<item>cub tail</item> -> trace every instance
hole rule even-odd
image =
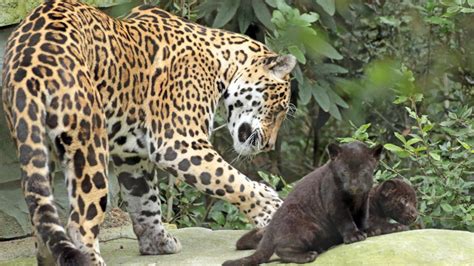
[[[263,235],[263,237],[254,254],[240,259],[234,260],[229,260],[224,262],[222,266],[252,266],[267,262],[274,253],[275,247],[272,234],[268,233]],[[247,234],[250,234],[256,230],[253,230]]]
[[[265,231],[265,228],[256,228],[245,234],[237,241],[236,245],[236,249],[239,250],[243,250],[256,249],[261,241]]]

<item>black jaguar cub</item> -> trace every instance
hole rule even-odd
[[[398,179],[393,179],[384,182],[372,188],[369,194],[370,209],[369,222],[369,227],[366,233],[370,236],[385,234],[408,230],[408,225],[414,222],[418,218],[418,213],[416,208],[417,204],[416,192],[410,185]],[[390,219],[394,220],[398,223],[389,223]]]
[[[364,232],[368,225],[368,195],[373,183],[373,172],[376,166],[382,150],[381,145],[371,149],[360,141],[342,145],[330,144],[328,148],[330,159],[326,164],[307,175],[298,183],[275,214],[271,222],[264,231],[255,231],[255,236],[263,232],[263,237],[254,255],[237,260],[223,262],[223,266],[236,265],[254,265],[266,262],[275,251],[283,262],[305,263],[313,261],[317,255],[332,246],[342,243],[350,243],[363,240],[367,237]]]

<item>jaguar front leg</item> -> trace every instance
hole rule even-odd
[[[206,139],[189,140],[183,139],[181,140],[176,140],[168,145],[164,145],[151,154],[151,158],[161,167],[176,176],[190,185],[211,196],[223,199],[235,205],[258,227],[263,227],[267,225],[282,202],[277,193],[271,188],[266,185],[251,180],[229,164],[213,149],[211,144]]]
[[[159,196],[158,178],[156,174],[155,165],[147,159],[142,159],[136,156],[126,157],[113,156],[114,170],[120,185],[122,194],[126,202],[128,211],[132,220],[133,225],[133,229],[139,241],[139,249],[141,254],[146,255],[168,254],[177,253],[181,250],[181,244],[177,239],[167,232],[162,223],[161,218],[161,206]]]

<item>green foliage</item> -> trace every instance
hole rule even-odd
[[[472,192],[474,188],[474,151],[473,147],[474,143],[474,118],[472,114],[472,107],[465,106],[453,112],[449,112],[446,118],[439,123],[432,122],[428,116],[423,114],[418,114],[416,110],[415,99],[407,99],[411,106],[405,108],[411,120],[412,127],[406,134],[395,133],[397,144],[385,144],[384,148],[398,156],[394,160],[401,159],[402,163],[387,169],[408,179],[417,187],[420,198],[419,210],[426,226],[431,227],[470,230],[474,230],[474,222],[472,218],[474,214],[474,209]]]
[[[282,0],[267,0],[267,3],[274,8],[272,21],[276,28],[266,39],[266,43],[274,50],[278,52],[288,52],[295,56],[300,63],[306,65],[305,69],[305,73],[298,67],[294,70],[294,75],[300,85],[299,93],[300,104],[307,105],[313,98],[323,111],[328,112],[337,119],[342,119],[339,109],[348,107],[347,103],[334,91],[331,85],[335,75],[348,72],[342,67],[333,63],[322,63],[321,60],[327,58],[335,60],[339,60],[343,58],[341,54],[326,40],[327,38],[318,25],[320,17],[319,13],[313,12],[301,13],[299,9],[291,6]],[[326,12],[330,16],[334,15],[334,1],[316,1]]]
[[[250,34],[280,53],[290,53],[298,59],[299,64],[292,73],[297,82],[298,109],[281,129],[277,151],[256,156],[250,163],[233,159],[234,155],[226,151],[231,142],[224,131],[215,132],[213,144],[227,159],[244,172],[277,188],[284,198],[295,181],[324,161],[325,157],[322,147],[339,136],[353,135],[348,138],[339,138],[343,142],[362,140],[372,145],[383,142],[387,152],[376,175],[378,181],[400,176],[411,182],[417,189],[423,221],[427,227],[453,228],[473,230],[472,219],[473,146],[471,109],[465,107],[474,105],[472,97],[473,42],[468,40],[473,36],[467,16],[471,11],[473,1],[433,1],[416,2],[409,0],[400,2],[382,1],[345,1],[323,0],[293,2],[281,0],[236,1],[218,0],[214,1],[167,1],[175,3],[172,8],[159,4],[180,15],[181,6],[188,4],[189,16],[200,23],[233,31]],[[213,228],[247,228],[247,220],[231,205],[199,194],[185,184],[172,185],[175,199],[170,208],[163,204],[164,211],[171,209],[169,220],[181,226],[207,226]],[[327,112],[330,121],[323,127],[325,119],[321,119]],[[169,184],[163,184],[163,191],[169,194]],[[218,123],[225,123],[225,118],[217,115]],[[170,202],[166,195],[163,202]]]
[[[279,192],[279,196],[284,199],[293,188],[294,184],[288,184],[283,177],[269,173],[263,172],[264,171],[259,171],[258,173],[259,175],[265,183],[276,190],[280,185],[281,183],[281,189],[277,192]]]
[[[297,111],[289,116],[281,129],[275,151],[243,159],[230,152],[231,141],[225,130],[215,132],[212,138],[213,145],[227,160],[254,180],[261,180],[278,189],[281,196],[285,197],[296,181],[326,160],[324,146],[336,139],[345,142],[360,140],[370,144],[383,143],[387,153],[375,176],[378,181],[401,176],[416,187],[420,203],[419,208],[426,226],[431,227],[473,230],[473,149],[474,145],[472,107],[474,103],[474,46],[472,20],[474,2],[470,0],[382,1],[315,0],[305,1],[264,0],[151,0],[144,1],[201,24],[247,34],[266,44],[276,52],[295,55],[299,63],[292,74],[299,87],[293,89]],[[167,222],[176,223],[179,227],[194,226],[241,229],[249,227],[247,219],[228,203],[205,196],[186,184],[164,178],[160,183],[163,217]],[[17,21],[23,16],[31,1],[25,1],[15,13],[4,12],[3,17],[13,16]],[[115,16],[122,16],[129,8],[143,1],[132,0],[130,4],[109,12]],[[216,114],[216,124],[223,124],[227,120],[220,114]],[[23,1],[7,1],[1,5],[8,8]]]
[[[417,190],[419,201],[419,210],[424,224],[428,227],[470,230],[474,230],[474,222],[472,218],[474,214],[473,198],[472,193],[474,189],[474,151],[473,147],[474,141],[474,118],[472,114],[472,107],[463,107],[455,112],[449,112],[442,122],[433,123],[427,115],[417,113],[415,105],[422,100],[418,94],[406,99],[403,103],[412,107],[404,106],[410,118],[411,129],[405,132],[394,132],[396,143],[385,143],[384,148],[396,157],[392,157],[388,154],[386,160],[381,162],[382,170],[377,172],[376,177],[379,181],[389,179],[398,176],[410,181]],[[373,145],[368,132],[370,124],[365,124],[356,129],[352,137],[339,139],[343,142],[348,142],[356,140],[363,141]]]
[[[204,18],[206,22],[216,28],[221,28],[228,24],[238,24],[239,32],[245,33],[251,24],[259,22],[270,30],[274,29],[274,26],[271,22],[271,15],[269,10],[263,0],[219,0],[215,1],[204,1],[197,7],[198,13],[198,18]]]

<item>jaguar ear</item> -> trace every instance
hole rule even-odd
[[[294,56],[290,55],[282,55],[278,56],[273,56],[266,58],[265,62],[267,66],[267,70],[272,74],[278,79],[282,79],[292,71],[296,64],[296,59]]]
[[[338,144],[334,143],[330,143],[327,148],[328,153],[331,160],[333,160],[337,157],[340,152],[341,148]]]
[[[388,180],[384,182],[383,183],[381,186],[381,193],[384,197],[388,197],[391,194],[396,190],[396,182],[392,180]]]
[[[383,151],[383,146],[379,144],[375,146],[376,147],[371,148],[371,150],[373,157],[377,160],[379,160]]]

